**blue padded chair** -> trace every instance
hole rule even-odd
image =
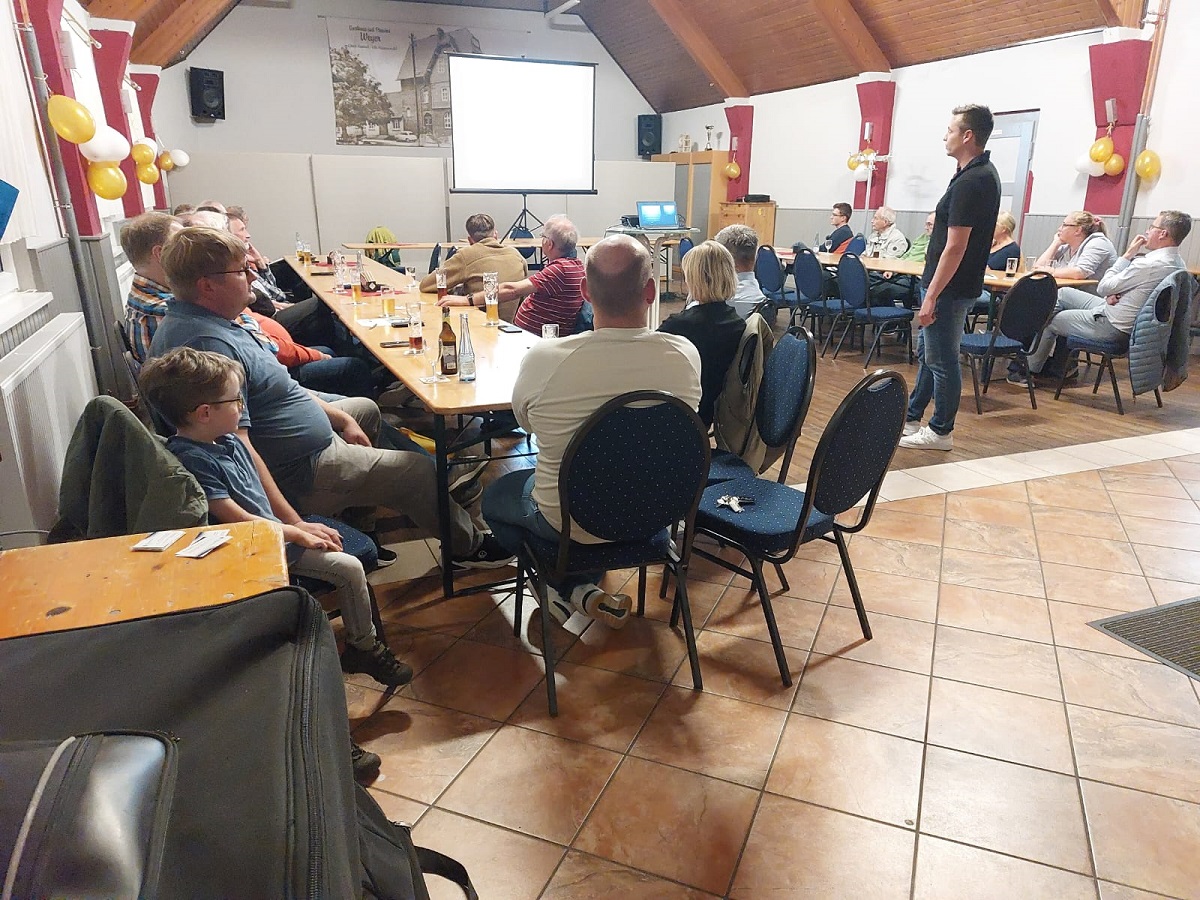
[[[823,291],[824,281],[820,263],[812,249],[797,243],[793,248],[794,257],[793,270],[797,293],[792,324],[803,324],[805,318],[811,314],[811,305],[824,300]]]
[[[692,238],[686,236],[680,239],[677,252],[679,261],[681,262],[683,258],[690,250],[694,248],[694,242]]]
[[[864,378],[843,400],[817,443],[804,492],[763,478],[745,477],[706,488],[696,520],[697,531],[730,545],[744,553],[750,570],[697,547],[695,553],[752,581],[758,593],[783,684],[791,685],[791,677],[763,573],[763,562],[777,566],[784,591],[790,590],[781,566],[792,559],[800,545],[819,539],[836,544],[865,640],[872,636],[844,535],[862,530],[870,520],[882,481],[901,437],[906,411],[908,388],[898,372],[880,370]],[[740,514],[717,503],[724,494],[754,499]],[[840,523],[836,517],[853,509],[864,496],[866,501],[854,525]]]
[[[541,609],[549,714],[558,715],[553,653],[545,584],[537,573],[552,574],[556,581],[571,573],[639,567],[638,616],[644,614],[646,566],[664,563],[675,577],[676,589],[670,623],[674,628],[682,616],[694,690],[703,689],[687,591],[687,569],[690,559],[696,512],[709,464],[709,444],[705,424],[687,403],[663,391],[635,391],[618,396],[604,404],[583,423],[568,445],[562,461],[558,487],[563,527],[558,542],[543,540],[528,532],[518,553],[514,634],[519,636],[525,581],[528,576]],[[582,544],[571,541],[572,522],[608,544]],[[674,541],[670,529],[683,521],[682,539]],[[528,479],[527,470],[506,474],[503,479]]]
[[[451,245],[448,250],[446,254],[445,259],[447,261],[453,257],[458,251],[458,247],[454,245]]]
[[[436,243],[432,251],[428,271],[433,272],[439,267],[441,256],[441,243]]]
[[[805,327],[794,327],[781,337],[766,360],[755,406],[755,426],[765,445],[773,450],[783,448],[778,483],[785,484],[796,444],[810,405],[815,385],[816,363],[815,339]],[[745,461],[730,451],[715,449],[712,453],[707,485],[758,474]]]
[[[1003,299],[994,325],[990,332],[963,334],[959,354],[967,359],[971,369],[977,414],[982,414],[980,375],[982,369],[983,393],[987,393],[994,361],[999,358],[1014,359],[1026,381],[1032,408],[1037,409],[1033,379],[1029,377],[1027,356],[1054,314],[1057,297],[1057,285],[1052,275],[1044,272],[1033,272],[1017,281]],[[1053,339],[1052,335],[1043,335],[1042,339]]]
[[[519,253],[528,261],[528,267],[532,270],[538,270],[544,266],[536,259],[539,251],[535,248],[529,247],[517,248]],[[525,227],[513,227],[508,236],[514,239],[529,239],[534,237],[532,231]]]
[[[763,244],[757,249],[755,264],[755,275],[763,294],[774,302],[781,305],[788,305],[795,300],[795,292],[786,289],[784,268],[773,247],[769,245]]]
[[[912,323],[915,313],[910,309],[891,306],[874,307],[870,304],[869,291],[869,282],[865,268],[857,255],[847,252],[841,257],[838,267],[838,279],[841,295],[848,315],[847,326],[844,331],[833,356],[836,360],[846,336],[857,330],[863,332],[865,345],[865,331],[868,326],[872,327],[874,340],[864,360],[864,370],[869,364],[871,359],[880,349],[881,340],[884,335],[890,333],[904,336],[907,344],[907,362],[912,363]]]
[[[860,257],[864,252],[866,248],[866,238],[860,233],[854,236],[849,242],[844,252],[853,254]]]

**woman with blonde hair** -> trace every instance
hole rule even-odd
[[[1066,215],[1050,245],[1035,263],[1034,270],[1050,271],[1059,278],[1091,279],[1101,280],[1117,259],[1117,251],[1107,236],[1105,225],[1101,219],[1086,211],[1075,211]]]
[[[1014,258],[1019,260],[1021,256],[1021,249],[1014,237],[1016,222],[1012,214],[1006,211],[1001,211],[998,215],[987,265],[989,269],[1003,272],[1009,259]]]
[[[671,316],[661,324],[659,331],[684,336],[696,346],[702,362],[701,380],[702,392],[698,413],[707,426],[712,424],[715,404],[724,384],[726,373],[736,354],[745,326],[731,302],[737,288],[737,277],[733,256],[727,248],[711,239],[696,246],[686,253],[681,263],[689,298],[684,310]]]

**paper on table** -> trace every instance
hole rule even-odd
[[[183,530],[166,530],[152,533],[138,542],[131,548],[135,551],[152,551],[159,552],[163,551],[173,544],[185,534]]]
[[[193,558],[201,558],[231,540],[229,530],[216,529],[199,533],[189,546],[176,553],[176,557]]]

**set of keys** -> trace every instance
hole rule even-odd
[[[744,511],[744,507],[754,505],[755,501],[752,497],[740,497],[732,495],[724,495],[718,498],[717,503],[718,507],[728,507],[733,513],[740,513]]]

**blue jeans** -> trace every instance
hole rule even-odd
[[[359,397],[374,398],[373,383],[370,365],[358,358],[333,356],[331,349],[324,347],[313,347],[319,351],[325,353],[331,358],[318,360],[300,365],[289,370],[293,377],[302,387],[320,392]]]
[[[527,533],[556,544],[560,538],[559,532],[546,520],[531,497],[534,484],[534,470],[506,474],[484,490],[481,507],[482,516],[496,538],[506,550],[514,554],[518,553]],[[570,573],[560,581],[553,580],[544,573],[540,573],[544,582],[554,588],[564,599],[568,599],[576,586],[599,583],[605,572]]]
[[[944,294],[937,301],[935,322],[919,331],[917,342],[918,367],[915,382],[910,395],[907,416],[907,421],[920,421],[930,400],[934,401],[934,413],[929,422],[930,429],[940,435],[947,435],[953,430],[960,399],[962,381],[959,352],[966,317],[978,297],[951,297]]]

